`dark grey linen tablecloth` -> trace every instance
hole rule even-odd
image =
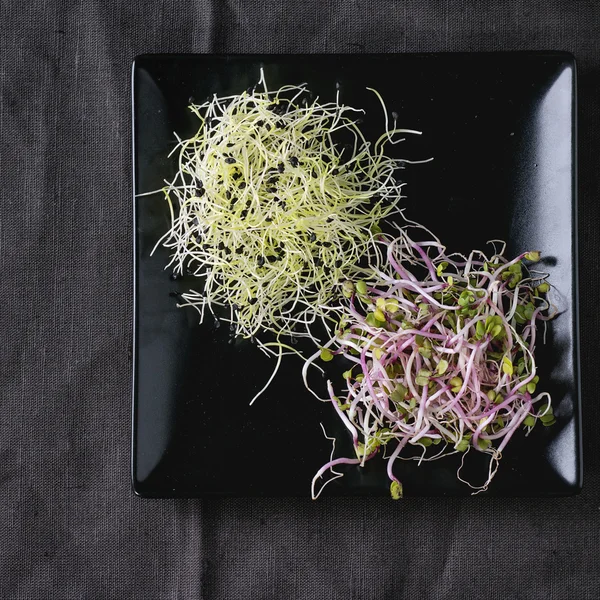
[[[453,598],[595,600],[600,598],[600,473],[596,428],[600,416],[594,376],[598,369],[599,200],[600,192],[600,3],[593,1],[472,2],[367,0],[271,2],[233,0],[85,2],[1,0],[0,5],[0,284],[2,289],[0,312],[0,599],[341,599],[448,599]],[[132,243],[130,69],[134,56],[147,52],[254,52],[258,53],[464,51],[519,49],[570,50],[579,62],[581,336],[585,479],[582,495],[568,499],[412,499],[399,504],[380,499],[151,501],[133,497],[129,473],[132,301]]]

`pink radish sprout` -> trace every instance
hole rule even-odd
[[[392,498],[402,497],[402,485],[394,473],[394,463],[407,445],[422,447],[421,460],[433,460],[449,454],[464,453],[471,449],[490,455],[490,469],[484,485],[472,486],[477,492],[486,491],[496,471],[503,449],[517,430],[523,426],[528,434],[539,419],[546,427],[555,422],[548,392],[537,392],[539,378],[534,357],[537,323],[550,319],[546,275],[530,270],[529,265],[540,260],[540,252],[523,252],[510,261],[503,256],[505,248],[489,257],[477,250],[466,256],[448,253],[437,237],[417,242],[408,235],[422,235],[425,229],[417,225],[398,228],[398,236],[379,235],[378,246],[382,259],[365,274],[365,280],[346,283],[348,305],[340,309],[340,325],[324,359],[341,355],[354,365],[344,375],[347,387],[343,401],[335,395],[333,386],[328,382],[329,398],[352,436],[356,458],[332,460],[322,467],[313,481],[313,499],[316,482],[331,466],[342,464],[364,464],[391,443],[387,467]],[[440,451],[429,457],[428,447],[440,445]]]

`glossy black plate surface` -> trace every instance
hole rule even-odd
[[[435,157],[430,163],[408,167],[404,172],[407,215],[431,228],[451,250],[467,251],[493,238],[507,239],[509,255],[531,249],[541,249],[562,314],[549,327],[546,345],[538,346],[538,363],[545,389],[552,393],[557,422],[551,429],[538,426],[528,438],[516,435],[508,446],[488,495],[566,495],[578,492],[582,482],[577,303],[576,170],[576,72],[572,56],[562,53],[466,54],[359,56],[253,56],[151,55],[139,57],[133,66],[134,194],[157,189],[175,173],[175,163],[166,157],[175,144],[174,131],[184,138],[197,130],[197,123],[186,108],[191,95],[198,101],[212,94],[228,95],[255,85],[263,65],[270,88],[305,82],[323,100],[333,100],[338,82],[343,102],[366,110],[363,129],[373,139],[383,130],[383,118],[377,99],[364,88],[375,87],[399,116],[399,126],[424,132],[396,147],[397,155],[412,159]],[[247,402],[269,377],[273,364],[248,342],[230,343],[226,325],[216,329],[212,322],[200,325],[194,309],[177,309],[171,291],[185,291],[194,281],[172,282],[164,269],[168,255],[161,249],[150,258],[150,251],[169,225],[168,207],[161,195],[135,197],[135,319],[132,468],[133,486],[138,495],[153,497],[190,497],[214,494],[244,496],[309,496],[312,475],[328,459],[331,444],[323,437],[319,423],[323,423],[329,434],[348,440],[331,407],[317,402],[302,386],[299,360],[288,357],[269,391],[250,408]],[[395,472],[403,482],[405,495],[470,495],[471,489],[456,480],[457,461],[452,457],[417,467],[415,462],[398,461]],[[389,484],[380,458],[363,469],[351,468],[324,493],[340,495],[387,495]],[[485,465],[473,457],[464,472],[475,483],[484,480]],[[351,447],[340,442],[338,448],[347,454]]]

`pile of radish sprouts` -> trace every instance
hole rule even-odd
[[[423,450],[418,457],[413,453],[406,459],[431,460],[455,453],[482,452],[490,455],[488,478],[480,487],[469,484],[476,492],[486,490],[497,469],[503,449],[519,427],[530,431],[538,421],[547,426],[555,423],[549,393],[536,391],[539,379],[534,358],[538,323],[551,318],[546,293],[550,290],[544,274],[535,272],[530,266],[540,260],[539,252],[525,252],[508,261],[503,243],[489,257],[477,250],[468,255],[448,254],[438,238],[420,226],[398,227],[397,236],[380,236],[379,245],[383,260],[372,268],[371,278],[347,283],[348,304],[341,314],[335,338],[307,362],[304,372],[318,357],[325,361],[342,354],[353,366],[345,373],[346,392],[338,396],[328,381],[329,400],[354,441],[355,457],[330,459],[316,474],[312,484],[312,497],[317,498],[324,486],[317,490],[317,485],[327,470],[340,477],[332,468],[342,464],[363,465],[384,449],[392,498],[402,497],[402,485],[395,473],[395,463],[407,445]]]
[[[374,143],[367,142],[359,127],[358,110],[340,103],[338,89],[335,102],[323,103],[311,98],[305,85],[287,86],[269,92],[261,72],[262,91],[252,90],[236,95],[212,98],[205,103],[189,106],[201,124],[195,136],[178,142],[179,169],[175,178],[163,189],[171,213],[171,228],[158,242],[170,250],[170,264],[176,276],[188,273],[198,278],[194,289],[180,296],[180,305],[195,306],[204,322],[206,312],[230,323],[235,335],[250,339],[265,332],[274,333],[278,341],[259,345],[268,354],[280,353],[284,345],[278,340],[291,337],[308,337],[318,342],[311,330],[312,323],[328,320],[328,306],[340,296],[342,283],[353,276],[355,266],[367,257],[372,257],[380,221],[399,211],[402,184],[396,174],[406,161],[390,158],[383,153],[385,144],[402,142],[401,134],[418,132],[396,129],[396,114],[390,127],[387,112],[379,93],[385,117],[386,132]]]

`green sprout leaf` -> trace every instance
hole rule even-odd
[[[403,488],[401,483],[395,480],[391,482],[390,489],[391,498],[394,500],[398,500],[402,498],[403,496]]]
[[[399,304],[397,300],[392,298],[385,301],[385,310],[392,314],[397,312],[399,309]]]
[[[513,264],[508,267],[508,271],[511,273],[520,275],[521,273],[522,275],[522,268],[521,263],[520,261]]]
[[[432,354],[432,349],[424,346],[422,347],[420,347],[418,351],[424,358],[431,358]]]
[[[514,375],[513,374],[513,364],[511,360],[506,356],[504,356],[502,360],[502,371],[506,374],[510,376]]]
[[[343,404],[338,397],[334,397],[334,399],[338,406],[342,411],[344,411],[348,410],[351,406],[351,404],[347,403],[345,403]]]
[[[499,325],[495,325],[490,332],[493,339],[501,337],[504,332],[503,326]]]
[[[539,412],[542,413],[552,413],[553,411],[552,407],[547,401],[546,403],[539,407]]]
[[[352,281],[347,280],[343,282],[342,287],[342,292],[345,298],[351,298],[355,290],[355,287]]]
[[[548,292],[550,288],[549,284],[545,282],[537,286],[537,288],[536,288],[539,293],[544,294]]]
[[[485,329],[486,329],[484,324],[483,321],[478,321],[476,325],[476,334],[479,339],[480,339],[484,337],[486,332]]]
[[[437,374],[441,376],[441,375],[445,374],[448,368],[449,364],[447,360],[443,359],[441,359],[437,365],[436,370]]]
[[[408,392],[407,388],[401,384],[398,384],[395,389],[390,396],[390,398],[393,402],[398,403],[402,402],[405,398]]]
[[[367,286],[365,282],[363,281],[358,281],[355,286],[357,293],[361,295],[365,295],[367,292]]]
[[[454,393],[458,393],[462,387],[463,383],[463,381],[461,377],[452,377],[454,378],[450,379],[449,384],[452,386],[451,389]]]
[[[378,308],[373,313],[375,318],[378,322],[382,323],[386,321],[386,318],[384,312]]]
[[[374,313],[370,312],[366,317],[365,320],[367,324],[373,327],[380,327],[382,323],[378,321]]]
[[[460,451],[458,452],[463,452],[467,450],[470,444],[470,436],[463,436],[460,440],[455,446],[455,450]]]
[[[515,310],[515,314],[514,315],[515,321],[519,324],[524,324],[527,320],[525,314],[525,310],[524,306],[520,305],[518,305]]]
[[[491,440],[487,439],[482,439],[484,438],[479,437],[477,441],[478,446],[481,450],[485,450],[490,447],[492,443]]]
[[[333,359],[333,355],[331,351],[329,349],[323,348],[320,353],[320,357],[322,361],[327,362],[331,361]]]
[[[366,447],[363,442],[359,442],[355,449],[358,458],[362,458],[363,456],[367,456],[371,454],[379,448],[381,444],[380,440],[373,437],[368,440]]]

